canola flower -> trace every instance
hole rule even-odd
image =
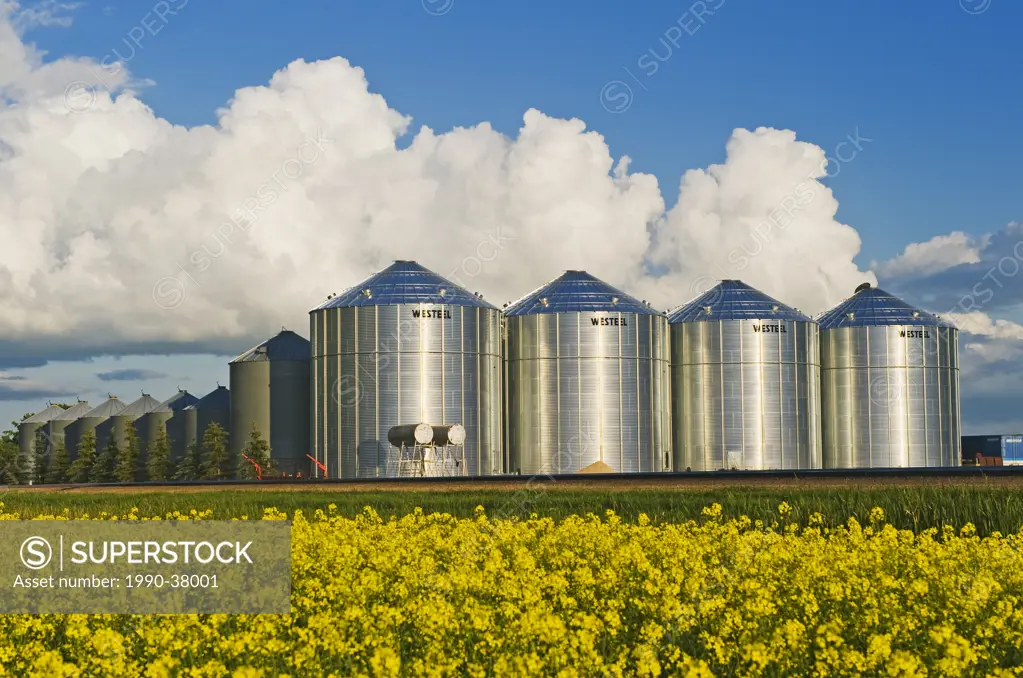
[[[1023,534],[978,537],[970,526],[912,533],[885,525],[884,511],[874,509],[866,526],[851,519],[842,527],[827,530],[819,513],[804,528],[788,522],[789,505],[780,505],[776,523],[722,519],[720,505],[707,506],[700,521],[655,526],[645,516],[627,525],[612,513],[567,518],[491,519],[480,508],[472,520],[421,512],[385,520],[369,508],[352,520],[330,510],[293,516],[292,615],[196,615],[174,616],[86,615],[0,616],[0,676],[232,676],[243,678],[290,676],[573,676],[856,675],[905,676],[1020,675],[1023,662]],[[162,519],[212,519],[212,511],[166,514]],[[136,510],[124,516],[99,515],[96,519],[141,519]],[[260,519],[277,520],[290,517],[270,509]],[[42,518],[68,519],[67,512]]]

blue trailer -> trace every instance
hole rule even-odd
[[[1023,434],[1018,434],[1014,435],[1005,435],[1001,436],[1001,445],[1003,461],[1003,465],[1023,465]]]
[[[1013,434],[1011,435],[995,435],[963,436],[961,444],[963,464],[975,464],[978,455],[988,458],[1001,458],[1002,465],[1023,465],[1023,434]]]

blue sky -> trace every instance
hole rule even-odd
[[[1017,132],[1021,95],[1017,74],[1023,51],[1018,35],[1023,5],[1005,0],[766,2],[739,0],[593,4],[577,0],[498,2],[419,0],[390,3],[297,2],[273,5],[232,0],[167,0],[178,12],[156,22],[149,5],[90,1],[63,13],[70,25],[37,27],[24,37],[47,52],[45,61],[84,56],[99,61],[116,50],[136,80],[152,80],[138,95],[158,117],[182,126],[213,125],[238,88],[265,85],[273,74],[298,58],[310,61],[342,56],[365,70],[371,91],[383,94],[391,108],[413,117],[410,134],[425,125],[440,133],[489,121],[496,130],[515,138],[530,107],[556,118],[578,118],[604,136],[613,157],[630,156],[630,171],[653,173],[670,208],[683,172],[725,161],[725,144],[736,128],[772,127],[790,130],[829,153],[853,135],[870,141],[827,182],[840,203],[837,219],[856,228],[864,244],[855,262],[862,268],[897,255],[909,244],[958,230],[977,236],[1000,231],[1023,214],[1019,201],[1023,136]],[[90,362],[56,362],[17,374],[95,399],[110,390],[130,401],[142,387],[166,398],[177,385],[201,395],[228,378],[223,357],[96,357]],[[165,376],[107,382],[94,375],[119,369],[152,370]],[[40,399],[23,402],[0,401],[0,420],[38,407]],[[626,110],[614,110],[623,100],[601,96],[624,92],[629,87]],[[899,282],[925,297],[919,278]],[[976,272],[959,267],[959,279],[973,281]],[[940,299],[958,299],[962,281]],[[148,21],[160,32],[144,35],[139,26]],[[240,353],[251,344],[246,339],[230,349]],[[649,67],[653,53],[661,59],[654,74]],[[132,35],[141,35],[139,47],[124,42]],[[1003,398],[988,391],[977,398]]]

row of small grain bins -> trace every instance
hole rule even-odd
[[[20,451],[23,458],[32,460],[37,440],[41,440],[46,447],[46,455],[52,454],[56,445],[63,444],[70,459],[76,458],[80,441],[91,431],[95,434],[97,450],[105,449],[112,436],[120,448],[125,445],[128,426],[133,426],[140,442],[140,448],[144,453],[165,431],[173,459],[180,459],[189,445],[201,437],[207,426],[214,421],[226,429],[230,418],[230,396],[228,388],[219,387],[200,399],[183,390],[162,402],[145,393],[128,405],[113,395],[94,408],[87,401],[79,401],[67,409],[53,404],[19,424]]]
[[[228,433],[228,447],[236,460],[249,440],[253,427],[270,445],[277,470],[288,475],[307,475],[309,463],[309,383],[310,353],[309,342],[292,331],[285,330],[239,356],[230,363],[230,389],[219,385],[202,399],[182,390],[162,403],[145,393],[129,405],[112,395],[96,407],[82,400],[67,408],[53,404],[19,424],[19,442],[23,458],[32,460],[37,439],[42,440],[48,456],[62,443],[70,459],[76,458],[80,441],[90,431],[94,432],[97,451],[104,450],[113,435],[118,447],[124,447],[129,424],[134,427],[145,460],[148,451],[162,433],[166,434],[173,462],[180,460],[192,443],[200,443],[210,424],[215,422]]]
[[[464,451],[467,475],[562,473],[586,471],[646,472],[670,470],[860,468],[959,465],[960,453],[957,332],[952,325],[868,284],[815,320],[738,281],[727,280],[667,315],[582,271],[569,271],[502,310],[412,261],[399,261],[311,311],[312,383],[312,448],[327,477],[378,477],[391,475],[388,429],[404,423],[463,424],[467,433]]]

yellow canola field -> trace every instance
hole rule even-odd
[[[488,518],[480,508],[474,520],[421,512],[385,521],[370,509],[352,520],[329,512],[293,516],[293,614],[278,616],[0,616],[0,661],[8,676],[381,676],[868,675],[901,676],[1017,675],[1023,660],[1023,563],[1020,534],[977,538],[972,528],[932,530],[917,535],[885,526],[882,510],[875,509],[869,527],[852,520],[839,529],[824,529],[819,514],[804,528],[785,524],[789,506],[782,504],[775,525],[721,519],[721,506],[705,508],[703,520],[679,524],[624,523],[613,514],[566,519],[503,520]],[[211,511],[169,515],[165,519],[208,519]],[[289,518],[270,510],[262,519]]]

